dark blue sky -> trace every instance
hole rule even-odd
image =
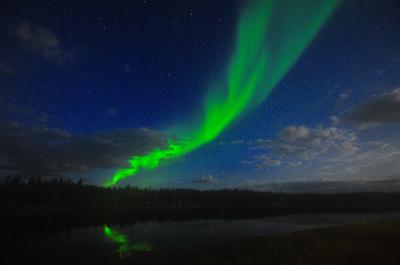
[[[111,174],[118,162],[107,162],[112,154],[119,161],[128,156],[129,150],[120,151],[118,146],[127,141],[138,143],[146,142],[146,148],[133,143],[132,152],[143,152],[159,142],[165,129],[191,120],[200,109],[209,83],[219,78],[233,50],[237,20],[243,1],[148,1],[85,1],[81,2],[61,1],[6,1],[1,11],[0,76],[1,121],[3,129],[24,136],[22,140],[14,135],[2,135],[4,150],[20,150],[3,152],[1,161],[5,169],[9,167],[27,174],[64,174],[70,176],[86,176],[88,181],[98,183]],[[278,181],[380,179],[391,178],[400,172],[396,164],[400,157],[397,150],[400,115],[400,76],[400,3],[396,1],[349,1],[343,2],[291,70],[260,107],[228,128],[217,140],[178,161],[163,166],[155,171],[142,173],[131,182],[138,184],[185,186],[230,186],[257,185],[265,182]],[[20,143],[26,141],[34,152],[28,152],[21,146],[11,146],[12,141]],[[77,146],[93,148],[93,152],[81,157]],[[42,132],[55,132],[57,141],[51,143]],[[45,163],[32,172],[25,168],[33,164]],[[110,155],[90,160],[99,153],[108,151]],[[104,138],[110,141],[113,147],[104,146]],[[31,159],[38,152],[42,160]],[[50,156],[55,158],[47,165]]]

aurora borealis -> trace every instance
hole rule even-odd
[[[125,178],[136,174],[141,168],[150,169],[158,167],[160,163],[182,156],[213,140],[235,120],[254,107],[263,102],[273,88],[290,69],[302,52],[312,40],[338,4],[340,0],[334,0],[322,2],[318,1],[304,1],[294,4],[290,1],[254,0],[249,2],[239,20],[237,31],[236,45],[226,71],[225,79],[216,83],[208,92],[204,106],[204,116],[197,122],[192,130],[181,129],[181,134],[188,140],[169,140],[166,147],[162,149],[156,149],[144,156],[133,156],[129,161],[130,167],[118,170],[113,177],[105,182],[105,186],[112,186]]]
[[[132,251],[137,251],[141,252],[146,251],[151,251],[151,246],[146,243],[142,242],[140,242],[130,245],[127,236],[119,233],[109,227],[109,226],[105,225],[104,228],[104,235],[112,241],[119,244],[119,247],[118,252],[122,255],[126,254]]]

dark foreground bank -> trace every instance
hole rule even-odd
[[[324,264],[328,265],[361,264],[380,264],[391,265],[400,264],[400,222],[392,222],[390,223],[364,224],[357,224],[339,227],[318,229],[295,233],[278,235],[247,240],[235,243],[231,246],[214,250],[203,256],[198,256],[186,264],[206,264],[210,265],[229,264],[233,265],[256,264],[278,264],[319,265]]]

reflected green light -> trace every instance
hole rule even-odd
[[[104,228],[104,233],[110,240],[119,244],[119,247],[118,252],[122,255],[124,255],[130,252],[134,251],[143,252],[147,251],[151,251],[151,246],[148,244],[144,242],[139,242],[131,245],[130,246],[128,241],[127,236],[119,233],[114,230],[112,230],[109,226],[105,225]]]
[[[117,171],[112,178],[105,182],[105,186],[113,186],[121,180],[134,175],[141,169],[155,169],[162,163],[186,154],[213,140],[234,121],[251,109],[263,102],[270,92],[294,64],[328,18],[338,4],[340,0],[305,0],[301,1],[281,0],[252,0],[244,9],[239,18],[236,36],[236,44],[227,68],[224,79],[214,84],[209,90],[204,104],[203,117],[199,118],[190,129],[182,129],[178,136],[189,140],[169,140],[165,148],[155,149],[146,155],[134,156],[129,160],[129,167]]]

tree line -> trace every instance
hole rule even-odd
[[[244,205],[248,204],[257,205],[280,205],[293,204],[297,205],[308,204],[333,204],[348,205],[357,204],[396,203],[400,203],[400,193],[386,193],[380,192],[323,194],[313,193],[282,193],[264,192],[252,190],[227,189],[213,190],[178,189],[142,189],[128,185],[124,187],[117,187],[107,188],[83,183],[81,179],[76,182],[67,179],[56,178],[49,180],[42,180],[42,178],[34,177],[24,182],[21,177],[8,177],[0,183],[0,203],[4,204],[27,205],[70,206],[122,207],[137,206],[148,206],[160,204],[170,204],[183,205],[187,204],[212,205]]]

